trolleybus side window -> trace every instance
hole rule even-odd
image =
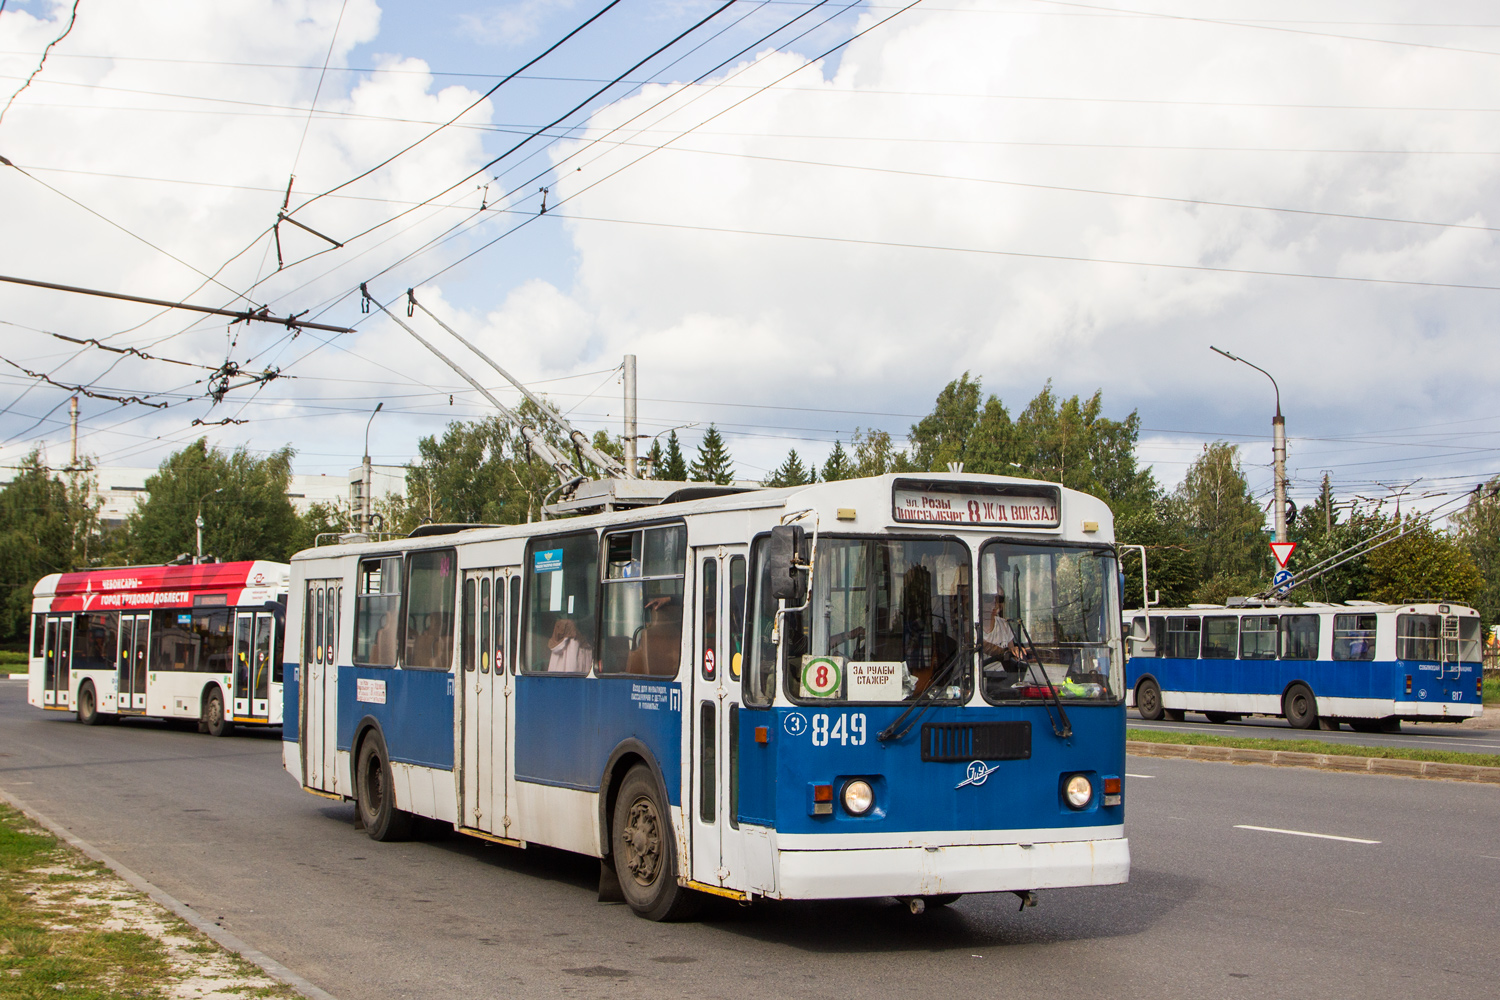
[[[1459,620],[1459,660],[1463,662],[1478,663],[1482,662],[1482,644],[1480,638],[1480,619],[1467,617]]]
[[[226,674],[231,672],[232,640],[230,624],[232,614],[228,608],[209,611],[195,611],[192,616],[191,628],[199,645],[198,670],[211,673]]]
[[[699,653],[702,675],[705,680],[713,680],[716,674],[718,658],[717,644],[718,564],[717,559],[711,555],[701,559],[699,585],[701,612],[700,618]]]
[[[167,609],[157,609],[152,614],[152,639],[155,647],[150,670],[166,672],[197,671],[200,641],[191,630],[192,614],[185,610]]]
[[[1441,617],[1437,615],[1397,615],[1396,645],[1396,659],[1436,662],[1440,660]]]
[[[600,674],[645,674],[659,676],[676,676],[680,664],[685,601],[686,529],[682,524],[607,534],[604,541],[606,555],[605,572],[602,584],[603,622],[599,666]]]
[[[772,598],[771,581],[764,563],[770,539],[764,536],[756,540],[752,552],[752,567],[751,578],[754,582],[754,601],[747,644],[749,648],[744,664],[742,696],[747,706],[765,707],[772,703],[776,687],[777,654],[778,646],[771,641],[778,602]],[[786,615],[788,621],[801,616]]]
[[[1280,655],[1283,660],[1317,660],[1319,653],[1320,625],[1321,616],[1314,614],[1309,615],[1283,615],[1280,619]]]
[[[1275,659],[1277,655],[1278,631],[1278,618],[1274,616],[1246,616],[1241,619],[1239,642],[1241,659]]]
[[[356,597],[356,625],[354,661],[362,665],[395,666],[398,644],[397,639],[400,626],[400,607],[402,559],[398,556],[361,560]]]
[[[533,673],[587,674],[595,660],[596,622],[595,598],[599,587],[599,541],[593,530],[531,540],[525,565],[529,568],[527,629],[522,669]]]
[[[457,593],[456,551],[451,549],[411,552],[408,564],[403,668],[449,670],[453,664]]]
[[[81,670],[113,670],[115,652],[118,642],[118,614],[113,612],[78,614],[75,629],[75,645],[77,649],[74,668]]]
[[[729,598],[730,628],[728,653],[730,675],[733,680],[740,680],[745,636],[745,608],[747,595],[746,578],[746,559],[739,554],[731,558],[729,566]],[[731,719],[738,718],[732,714]]]
[[[1198,616],[1172,616],[1167,619],[1165,637],[1164,656],[1170,658],[1197,659],[1199,655],[1201,620]]]
[[[1374,660],[1377,628],[1377,616],[1373,614],[1335,614],[1334,619],[1334,632],[1332,655],[1334,660]]]
[[[506,668],[513,672],[517,670],[518,651],[520,647],[521,625],[521,578],[519,574],[510,578],[508,614],[509,625]]]
[[[32,653],[32,658],[40,658],[44,656],[45,636],[45,614],[33,614]]]
[[[1239,622],[1238,616],[1217,616],[1203,618],[1202,651],[1202,659],[1235,659],[1237,654]]]
[[[480,654],[476,642],[476,617],[478,613],[477,596],[477,582],[473,577],[465,580],[464,590],[461,649],[462,667],[465,672],[475,672]]]
[[[1113,553],[1103,548],[990,542],[980,551],[980,634],[984,697],[992,702],[1059,697],[1072,699],[1111,700],[1120,698],[1124,683],[1116,563]]]

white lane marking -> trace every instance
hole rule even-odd
[[[1500,861],[1500,857],[1494,856],[1478,856],[1483,859],[1494,860]]]
[[[1131,773],[1127,772],[1125,777],[1134,778],[1154,778],[1154,775],[1138,774]]]
[[[1372,845],[1381,843],[1380,841],[1365,839],[1275,828],[1270,828],[1259,826],[1239,824],[1235,828],[1255,831],[1266,832],[1363,844]]]

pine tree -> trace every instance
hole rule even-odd
[[[687,465],[681,450],[680,443],[674,429],[669,436],[664,460],[659,467],[659,472],[654,474],[654,478],[670,481],[686,481],[688,477]]]
[[[840,441],[836,440],[835,446],[823,466],[821,477],[823,481],[829,482],[853,478],[857,475],[857,471]]]
[[[709,482],[726,485],[733,481],[733,463],[721,436],[715,426],[711,424],[700,445],[697,457],[690,470],[692,481]]]
[[[667,478],[663,475],[662,466],[664,457],[660,441],[653,439],[651,448],[642,460],[644,478],[658,479]]]
[[[813,480],[813,474],[804,465],[795,449],[791,449],[783,463],[761,484],[768,487],[789,487],[810,484]]]

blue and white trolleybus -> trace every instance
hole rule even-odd
[[[701,899],[901,897],[917,911],[971,893],[1017,892],[1125,882],[1130,864],[1124,829],[1124,653],[1111,513],[1101,500],[1050,483],[953,473],[894,476],[752,491],[688,484],[621,483],[636,493],[662,490],[642,506],[509,527],[428,526],[399,541],[351,540],[302,552],[293,558],[284,766],[309,792],[355,802],[357,819],[377,841],[409,836],[414,815],[449,822],[466,834],[511,845],[543,844],[601,858],[601,893],[616,893],[648,919],[681,918]]]

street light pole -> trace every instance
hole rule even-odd
[[[1286,449],[1285,422],[1280,408],[1279,387],[1270,373],[1248,361],[1210,344],[1211,350],[1231,360],[1245,364],[1266,375],[1272,382],[1276,400],[1276,411],[1273,420],[1273,435],[1275,540],[1280,543],[1288,542],[1286,515]]]
[[[218,488],[202,495],[198,500],[196,522],[196,549],[195,564],[201,564],[203,560],[202,543],[203,529],[205,525],[202,515],[202,509],[203,501],[208,497],[223,491],[223,488]]]
[[[383,401],[377,403],[368,420],[364,440],[364,450],[362,462],[362,505],[361,528],[365,531],[369,530],[372,518],[372,466],[369,450],[368,440],[370,427],[374,416],[383,409]]]

